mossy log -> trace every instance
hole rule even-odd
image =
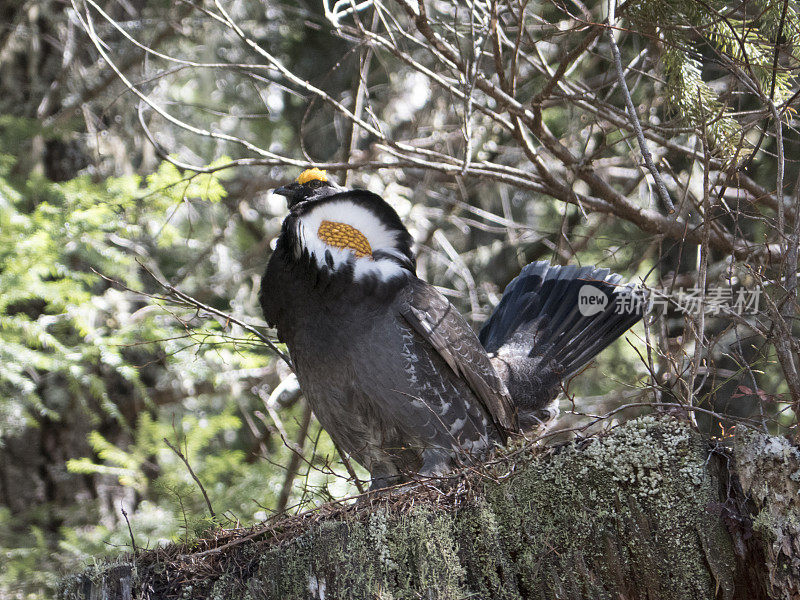
[[[156,600],[176,598],[249,599],[487,599],[723,599],[800,598],[800,453],[785,440],[749,433],[737,435],[733,452],[692,432],[686,424],[666,418],[643,417],[597,439],[515,459],[497,472],[464,475],[445,492],[425,485],[323,514],[313,513],[255,529],[197,542],[194,548],[168,547],[65,579],[60,590],[60,599]]]

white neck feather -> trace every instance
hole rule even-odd
[[[386,258],[375,260],[369,256],[358,257],[351,249],[334,247],[324,242],[317,234],[323,221],[346,224],[354,228],[366,237],[373,252],[380,250],[397,255],[398,232],[387,228],[377,216],[368,209],[349,200],[343,199],[338,201],[322,203],[298,219],[297,226],[298,251],[307,250],[320,268],[326,266],[326,252],[330,252],[333,260],[333,269],[338,270],[347,263],[352,263],[356,281],[371,276],[377,277],[381,281],[386,281],[405,274],[405,270],[394,261]]]

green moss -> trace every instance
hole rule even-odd
[[[794,598],[800,594],[800,504],[800,450],[786,439],[778,437],[767,438],[754,431],[737,428],[735,457],[740,481],[744,491],[759,510],[753,521],[753,530],[759,534],[764,543],[764,567],[768,574],[770,598]]]
[[[245,542],[222,575],[208,582],[211,598],[378,598],[398,600],[424,597],[437,598],[562,599],[607,598],[734,598],[735,559],[726,529],[709,506],[718,501],[718,485],[711,473],[706,445],[684,425],[672,420],[646,417],[620,427],[607,436],[579,446],[568,446],[555,453],[529,456],[516,465],[514,474],[495,482],[490,479],[473,482],[474,491],[466,497],[441,496],[435,502],[422,493],[413,508],[393,509],[394,502],[338,520],[325,521],[282,543],[272,545],[265,539]]]
[[[703,559],[703,536],[712,530],[717,538],[726,538],[722,525],[708,514],[707,506],[717,498],[706,469],[706,448],[682,425],[674,421],[645,417],[618,429],[614,434],[593,442],[583,450],[570,446],[552,458],[536,459],[508,485],[486,494],[503,530],[516,535],[507,541],[508,548],[519,556],[516,565],[524,596],[548,598],[554,591],[567,597],[612,597],[637,591],[643,595],[656,593],[658,598],[685,597],[714,597],[715,582]],[[734,563],[729,544],[719,549],[729,565]]]
[[[91,567],[79,575],[70,576],[64,579],[57,593],[57,600],[94,600],[95,598],[129,600],[133,597],[133,593],[137,586],[137,570],[136,565],[126,562],[120,562],[97,567]]]

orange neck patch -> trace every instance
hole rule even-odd
[[[367,239],[360,231],[348,224],[323,220],[320,225],[317,234],[318,238],[328,245],[333,247],[352,250],[357,257],[372,257],[372,249]]]

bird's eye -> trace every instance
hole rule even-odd
[[[314,179],[309,182],[308,181],[308,186],[313,189],[319,188],[323,185],[323,181]]]

